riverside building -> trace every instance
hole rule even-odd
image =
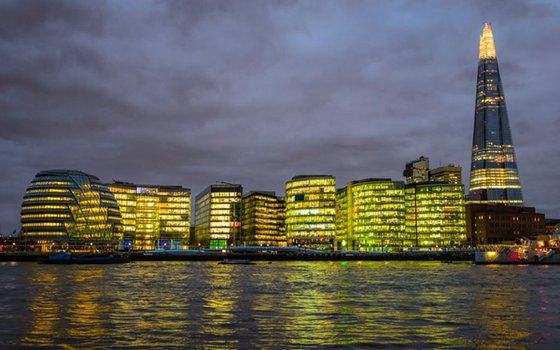
[[[500,76],[491,24],[485,23],[480,41],[475,113],[469,193],[469,202],[483,204],[501,204],[523,206],[521,188],[506,106],[504,92]]]
[[[406,246],[424,249],[435,247],[453,247],[466,245],[467,239],[466,214],[464,194],[464,186],[447,183],[426,182],[406,185],[405,192],[406,222]]]
[[[429,171],[429,158],[421,156],[417,159],[407,163],[405,166],[405,170],[403,171],[403,175],[406,179],[407,184],[413,183],[424,182],[428,181]]]
[[[449,165],[429,170],[429,181],[434,182],[441,182],[458,185],[462,185],[462,167],[451,164]]]
[[[351,182],[344,188],[338,190],[336,195],[337,203],[336,224],[336,250],[375,251],[400,251],[406,243],[405,238],[405,216],[404,183],[400,181],[393,181],[389,179],[365,179]]]
[[[196,196],[195,203],[195,235],[192,241],[194,245],[213,248],[224,248],[229,246],[238,245],[241,240],[241,221],[242,215],[241,210],[242,193],[243,189],[240,184],[233,184],[222,183],[211,185]]]
[[[535,239],[540,235],[546,234],[545,215],[536,212],[534,207],[507,206],[502,204],[483,204],[469,203],[467,206],[467,231],[469,244],[473,246],[489,244],[514,243],[526,239]]]
[[[335,228],[335,250],[353,250],[354,243],[348,230],[349,222],[353,218],[348,216],[348,187],[337,189],[336,196]]]
[[[156,248],[167,249],[177,249],[186,247],[189,242],[191,201],[191,190],[180,186],[143,185],[117,181],[106,185],[114,195],[120,207],[123,218],[123,248],[138,250],[147,250]]]
[[[560,233],[560,219],[546,219],[545,222],[545,233],[551,235],[556,233]]]
[[[285,224],[285,200],[276,196],[275,192],[259,191],[252,191],[245,195],[242,200],[242,232],[241,245],[252,246],[286,246],[286,239],[284,226]]]
[[[277,197],[279,206],[278,207],[278,215],[279,219],[282,224],[279,227],[279,235],[284,238],[284,243],[281,244],[287,245],[286,230],[286,204],[285,197]]]
[[[108,248],[113,248],[122,236],[120,229],[121,225],[121,216],[118,204],[113,195],[103,183],[95,176],[74,170],[49,170],[39,172],[31,182],[24,196],[21,212],[21,220],[23,236],[28,245],[34,245],[41,251],[50,251],[54,249],[88,250]]]
[[[298,246],[321,249],[332,249],[335,237],[336,185],[336,181],[335,177],[328,175],[300,175],[294,177],[286,183],[286,233],[288,245]]]

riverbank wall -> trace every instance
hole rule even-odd
[[[404,252],[375,253],[347,252],[342,253],[332,252],[291,252],[287,253],[265,252],[205,252],[155,251],[147,251],[145,252],[130,252],[124,254],[129,254],[131,261],[220,261],[226,259],[248,259],[254,261],[370,261],[441,261],[445,262],[460,261],[474,261],[474,252],[470,251],[426,251]],[[30,262],[37,261],[48,256],[48,254],[21,252],[15,252],[13,253],[4,253],[0,254],[0,261],[7,262],[29,261]]]

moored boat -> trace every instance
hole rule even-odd
[[[222,261],[218,263],[221,264],[232,264],[249,265],[255,265],[255,263],[248,259],[225,259]]]
[[[131,261],[128,255],[120,254],[116,253],[98,254],[74,254],[66,252],[61,252],[56,254],[50,255],[46,258],[39,260],[39,263],[46,264],[112,264],[127,263]]]
[[[550,239],[551,240],[533,241],[529,240],[517,245],[495,245],[479,247],[479,251],[475,252],[474,264],[560,264],[560,248],[558,245],[558,240]]]

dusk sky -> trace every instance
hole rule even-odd
[[[76,169],[92,174],[109,183],[114,180],[163,185],[181,185],[192,189],[193,198],[207,186],[218,181],[241,183],[245,190],[272,190],[283,196],[285,182],[297,174],[329,174],[337,177],[337,188],[350,181],[370,177],[388,177],[401,181],[405,163],[422,155],[430,158],[431,167],[453,163],[463,166],[463,181],[468,186],[474,113],[479,38],[485,21],[492,24],[525,203],[552,218],[560,218],[560,156],[558,136],[560,127],[560,7],[556,1],[248,1],[139,1],[0,1],[0,232],[9,233],[19,227],[19,211],[25,189],[38,171],[52,169]]]

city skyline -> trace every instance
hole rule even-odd
[[[431,2],[419,4],[406,2],[353,3],[352,7],[332,2],[212,2],[166,3],[112,2],[104,6],[67,2],[52,4],[1,1],[2,35],[7,41],[0,49],[5,61],[0,71],[2,117],[0,121],[0,165],[0,232],[8,233],[19,226],[19,212],[26,187],[37,172],[50,169],[77,169],[100,177],[106,184],[114,180],[189,187],[195,195],[218,180],[241,184],[247,190],[269,190],[283,195],[285,183],[296,174],[330,174],[337,178],[338,187],[357,179],[383,176],[401,181],[404,164],[422,155],[431,158],[433,168],[451,163],[463,166],[463,179],[468,178],[479,37],[483,22],[492,22],[505,90],[525,202],[551,218],[560,217],[559,192],[555,180],[559,155],[554,143],[560,107],[554,103],[554,83],[560,75],[555,62],[559,45],[559,6],[552,2],[498,2]]]

